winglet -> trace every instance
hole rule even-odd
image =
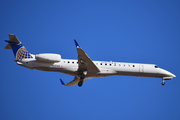
[[[80,47],[76,40],[74,38],[74,40],[76,47]]]
[[[60,81],[63,87],[65,84],[62,80],[61,78]]]

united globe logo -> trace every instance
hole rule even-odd
[[[16,55],[16,59],[19,60],[23,60],[29,58],[33,58],[31,55],[24,46],[22,47],[17,51]]]

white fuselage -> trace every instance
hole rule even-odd
[[[96,73],[90,72],[92,73],[87,72],[87,77],[103,77],[115,75],[135,76],[144,77],[153,77],[162,78],[175,77],[175,75],[165,70],[160,68],[157,66],[153,64],[145,64],[131,63],[113,62],[97,61],[93,61],[93,63],[97,66],[100,71],[101,72]],[[17,64],[31,69],[35,69],[44,71],[48,71],[59,72],[75,76],[78,76],[77,69],[78,71],[78,62],[77,60],[67,59],[61,59],[61,61],[59,62],[48,62],[36,61],[38,60],[31,58],[33,59],[26,59],[21,61],[17,61]]]
[[[60,78],[60,80],[63,86],[70,86],[78,84],[81,87],[84,81],[94,77],[103,77],[115,75],[136,76],[149,77],[153,77],[162,78],[162,85],[166,84],[165,83],[164,80],[170,80],[175,77],[177,77],[175,75],[165,70],[160,68],[156,65],[152,64],[148,64],[128,63],[116,62],[96,61],[92,61],[83,49],[82,50],[76,40],[74,40],[76,47],[76,48],[78,55],[77,60],[67,59],[62,59],[60,54],[45,53],[39,54],[34,55],[29,53],[27,50],[17,38],[15,35],[9,34],[9,39],[11,40],[4,40],[9,44],[4,48],[7,49],[12,49],[18,65],[32,69],[35,69],[45,71],[59,72],[75,76],[73,80],[72,81],[65,84]]]

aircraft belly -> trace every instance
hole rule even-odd
[[[127,76],[131,76],[144,77],[153,77],[162,78],[164,75],[156,73],[146,72],[141,72],[137,71],[139,72],[129,71],[118,71],[117,74],[120,75]]]
[[[77,69],[69,68],[70,69],[60,68],[46,67],[34,67],[34,69],[41,70],[42,71],[46,71],[59,72],[71,75],[77,75],[77,71],[76,73]]]

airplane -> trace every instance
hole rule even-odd
[[[154,64],[145,64],[133,63],[115,62],[109,61],[111,62],[103,61],[92,61],[89,56],[85,53],[83,49],[81,49],[79,45],[75,39],[74,40],[76,47],[78,55],[78,56],[77,60],[73,59],[63,59],[62,60],[61,55],[57,54],[44,53],[38,54],[35,55],[28,52],[27,50],[14,34],[9,34],[9,40],[4,40],[9,44],[4,48],[7,49],[12,49],[15,57],[17,59],[13,60],[19,65],[30,69],[34,69],[44,71],[59,72],[74,76],[75,76],[73,80],[72,81],[65,84],[62,80],[61,78],[60,81],[63,86],[70,86],[78,84],[79,87],[81,87],[85,81],[95,77],[104,77],[117,75],[128,76],[147,77],[162,78],[162,85],[166,84],[165,83],[165,80],[171,80],[171,79],[176,77],[175,75],[161,68]]]

